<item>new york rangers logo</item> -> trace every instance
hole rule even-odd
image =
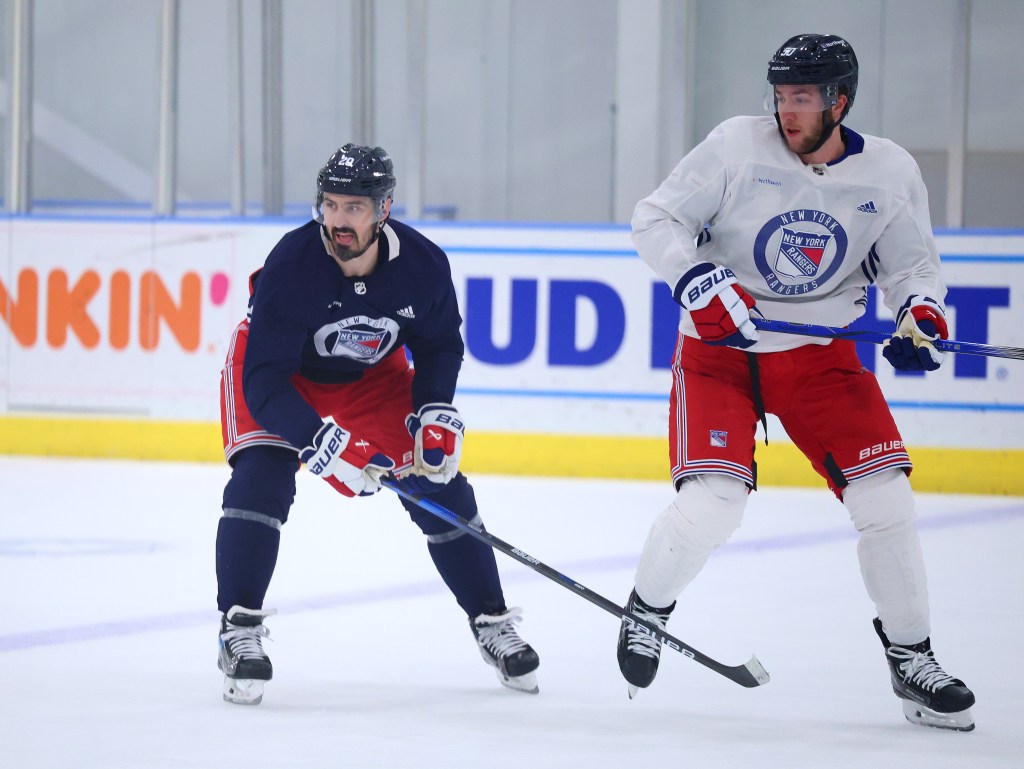
[[[394,345],[399,330],[397,324],[391,318],[371,318],[359,315],[344,319],[321,327],[314,336],[314,345],[319,355],[326,357],[344,357],[367,363],[375,363],[387,355]]]
[[[832,238],[832,234],[823,234],[801,231],[782,226],[782,238],[775,264],[776,271],[789,277],[799,278],[815,276],[820,268],[825,251]]]
[[[759,231],[754,244],[754,261],[768,288],[777,294],[785,296],[805,294],[824,286],[842,265],[847,251],[848,237],[842,225],[828,213],[812,209],[795,209],[773,217]]]

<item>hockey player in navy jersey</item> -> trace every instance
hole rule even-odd
[[[335,152],[318,174],[312,221],[284,235],[251,280],[250,314],[234,332],[222,378],[221,412],[225,455],[233,470],[224,492],[216,544],[217,601],[222,614],[218,665],[224,674],[224,699],[237,704],[258,704],[273,670],[261,642],[266,634],[264,600],[275,568],[281,531],[296,493],[295,475],[302,464],[348,498],[379,492],[383,475],[394,473],[412,490],[479,524],[473,489],[458,468],[465,425],[452,402],[464,351],[460,330],[461,321],[447,256],[419,232],[389,217],[396,181],[391,160],[382,148],[348,144]],[[522,610],[506,606],[492,549],[402,498],[402,503],[425,536],[434,565],[467,617],[483,659],[495,668],[500,682],[511,688],[536,694],[538,655],[516,633]]]
[[[841,125],[857,95],[858,63],[850,44],[834,35],[805,34],[787,40],[769,61],[765,105],[773,117],[738,117],[725,121],[679,163],[658,189],[637,205],[632,221],[633,240],[642,259],[666,282],[684,311],[674,361],[670,406],[669,447],[676,497],[654,522],[640,557],[628,608],[664,627],[678,596],[740,524],[749,492],[755,488],[755,427],[767,412],[777,415],[790,437],[846,507],[859,534],[858,553],[863,580],[878,613],[873,623],[885,650],[892,685],[910,722],[958,730],[972,730],[973,692],[942,669],[931,651],[928,591],[910,484],[911,461],[874,375],[861,366],[853,342],[757,332],[750,313],[790,322],[846,326],[865,312],[867,285],[875,282],[896,319],[897,331],[882,353],[897,370],[936,370],[943,359],[929,341],[947,337],[939,261],[920,172],[910,155],[890,141],[858,133]],[[623,623],[618,640],[618,662],[632,694],[654,681],[661,647],[651,637]],[[827,638],[804,639],[800,642],[828,647]]]

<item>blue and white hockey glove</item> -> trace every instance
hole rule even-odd
[[[363,439],[356,438],[350,433],[331,421],[326,421],[310,445],[300,451],[300,457],[310,472],[321,477],[346,496],[369,496],[381,490],[380,478],[394,469],[395,463],[375,446]]]
[[[416,493],[428,494],[437,491],[456,476],[461,455],[465,426],[459,412],[450,404],[435,403],[422,406],[417,413],[409,415],[406,419],[406,426],[414,440],[413,465],[403,476],[402,481],[407,488]]]
[[[674,294],[676,301],[689,312],[697,333],[703,342],[712,345],[748,348],[758,341],[759,335],[751,320],[751,312],[757,312],[755,300],[742,288],[731,269],[704,262],[692,268],[683,275],[676,287]]]
[[[902,305],[897,315],[897,331],[883,349],[883,355],[895,369],[903,371],[932,371],[938,369],[942,362],[943,354],[930,343],[938,339],[948,339],[948,328],[943,309],[936,301],[928,297],[913,295]]]

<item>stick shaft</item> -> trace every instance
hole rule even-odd
[[[575,580],[559,572],[525,552],[511,545],[428,498],[409,492],[397,481],[392,478],[383,478],[382,485],[434,515],[523,564],[656,639],[665,645],[743,686],[750,688],[762,685],[769,680],[769,676],[755,656],[743,666],[727,666],[707,656],[653,624],[591,590]]]
[[[881,344],[887,343],[892,335],[877,331],[840,328],[814,324],[801,324],[751,317],[752,322],[760,330],[816,337],[846,339]],[[1024,348],[939,339],[931,343],[938,351],[982,356],[1024,360]]]

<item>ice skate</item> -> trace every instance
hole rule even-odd
[[[271,661],[262,648],[262,637],[269,637],[269,631],[263,624],[263,619],[276,613],[276,610],[254,610],[235,605],[222,617],[219,644],[218,667],[225,675],[223,693],[224,700],[233,704],[256,705],[261,703],[265,681],[271,680],[273,671]]]
[[[499,681],[508,688],[533,694],[539,693],[539,688],[535,672],[539,665],[539,658],[535,651],[521,639],[515,628],[515,623],[521,621],[522,609],[515,607],[500,614],[494,615],[482,614],[474,618],[470,618],[469,622],[483,659],[496,670]]]
[[[962,681],[947,674],[935,659],[928,639],[911,646],[904,646],[890,643],[883,630],[881,621],[877,617],[872,623],[885,648],[894,692],[902,700],[904,713],[908,721],[915,724],[959,731],[972,731],[975,726],[970,708],[975,702],[974,694]]]
[[[639,689],[648,687],[653,681],[657,672],[660,658],[661,644],[646,628],[623,620],[620,630],[617,648],[617,656],[620,669],[628,684],[628,692],[630,699],[635,697]],[[631,612],[663,629],[666,627],[669,616],[676,605],[674,601],[668,608],[660,609],[649,606],[641,600],[633,589],[626,607]]]

